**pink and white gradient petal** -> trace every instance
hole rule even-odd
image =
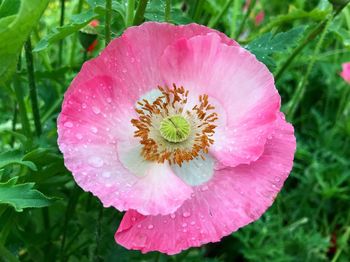
[[[184,201],[190,197],[192,189],[179,179],[167,165],[150,164],[142,175],[131,172],[120,159],[118,145],[124,143],[131,143],[134,130],[129,120],[135,118],[134,103],[127,88],[113,78],[106,76],[98,76],[79,85],[72,92],[66,93],[61,113],[58,120],[58,143],[64,157],[66,167],[71,171],[77,183],[86,191],[90,191],[100,199],[105,206],[113,206],[120,210],[136,209],[143,214],[168,214],[175,211]],[[140,152],[137,156],[141,158]]]
[[[275,120],[280,107],[280,97],[274,85],[273,77],[269,70],[250,53],[239,46],[230,46],[223,43],[218,35],[210,33],[204,36],[197,36],[187,39],[181,39],[166,48],[161,59],[161,71],[164,81],[170,86],[174,83],[178,86],[182,85],[192,93],[209,94],[209,102],[214,104],[219,114],[219,119],[214,137],[215,142],[210,149],[211,153],[224,165],[233,167],[243,163],[249,163],[258,159],[263,152],[265,143],[268,136],[272,132]]]
[[[204,35],[208,33],[214,33],[220,38],[222,42],[228,45],[238,45],[236,42],[220,32],[198,24],[192,24],[177,26],[165,23],[147,22],[139,26],[130,27],[126,29],[122,36],[112,41],[102,52],[97,58],[87,61],[73,81],[68,91],[69,92],[74,89],[81,83],[100,75],[109,75],[119,79],[132,90],[135,97],[139,97],[151,89],[157,88],[158,85],[163,85],[159,73],[159,60],[166,47],[175,41],[182,38],[186,39],[198,35]]]
[[[259,218],[273,202],[276,196],[281,189],[292,168],[294,154],[296,146],[293,127],[280,116],[274,125],[276,129],[271,139],[267,140],[264,152],[258,160],[249,165],[243,164],[233,168],[229,168],[217,171],[213,179],[206,184],[195,188],[194,196],[185,202],[174,214],[163,216],[144,216],[133,210],[127,211],[115,235],[116,242],[129,249],[135,249],[143,252],[158,251],[172,255],[190,247],[197,247],[205,243],[218,241],[223,237],[252,222]]]

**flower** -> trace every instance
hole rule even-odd
[[[146,252],[155,250],[169,254],[174,254],[188,248],[216,241],[259,218],[272,203],[280,190],[292,167],[296,144],[293,127],[286,122],[280,110],[280,97],[274,85],[274,79],[269,70],[250,53],[223,34],[207,27],[194,24],[179,26],[163,23],[148,22],[140,26],[128,28],[122,36],[112,41],[98,57],[85,63],[66,93],[58,121],[58,145],[64,156],[65,165],[72,173],[79,186],[97,196],[105,207],[111,206],[126,212],[115,235],[116,242],[126,247]]]
[[[99,21],[95,19],[89,23],[89,24],[79,31],[79,40],[81,44],[86,51],[91,53],[95,48],[98,43],[97,36],[97,29],[96,29],[99,25]]]
[[[350,83],[350,62],[346,62],[348,63],[343,63],[342,66],[342,72],[340,74],[343,79],[347,82]]]
[[[255,17],[255,24],[256,26],[260,25],[263,21],[265,17],[265,13],[262,9],[261,11],[259,11],[257,15]]]

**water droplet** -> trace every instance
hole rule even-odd
[[[99,130],[95,127],[93,126],[90,128],[91,132],[92,132],[96,134],[98,131]]]
[[[132,219],[132,221],[136,221],[136,217],[132,217],[131,221]]]
[[[109,97],[106,99],[108,103],[111,103],[112,101],[113,100]]]
[[[139,224],[138,223],[137,228],[141,228],[141,224]]]
[[[186,227],[187,225],[187,223],[183,223],[182,226],[182,227]]]
[[[92,110],[95,114],[99,114],[101,112],[99,108],[94,106],[93,105]]]
[[[106,178],[110,177],[111,176],[111,172],[106,171],[102,173],[102,176]]]
[[[64,126],[69,128],[73,127],[73,123],[69,121],[68,121],[64,123]]]
[[[154,227],[151,223],[149,226],[148,224],[148,229],[153,229]]]
[[[194,225],[197,223],[194,221],[193,221],[189,224]]]
[[[81,140],[83,138],[82,134],[78,133],[77,132],[76,137],[77,139]]]
[[[184,212],[183,215],[183,217],[187,218],[188,217],[191,215],[190,212]]]
[[[273,179],[277,182],[279,182],[281,180],[279,176],[278,178],[277,176]]]
[[[176,215],[173,213],[169,215],[171,216],[170,217],[173,219],[175,219]]]
[[[82,103],[82,107],[84,110],[87,106],[85,103]]]
[[[187,231],[187,229],[183,229],[183,232],[186,233]]]
[[[89,162],[92,166],[97,168],[102,167],[104,163],[102,159],[100,157],[94,156],[89,158]]]
[[[125,73],[127,72],[127,69],[123,69],[122,72]]]
[[[203,192],[208,190],[209,189],[207,185],[205,185],[201,188],[201,192],[202,190]]]

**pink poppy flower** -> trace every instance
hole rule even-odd
[[[346,62],[348,63],[343,63],[342,66],[342,72],[340,74],[343,79],[347,82],[350,83],[350,62]]]
[[[195,24],[176,26],[170,24],[149,22],[137,27],[129,27],[122,36],[112,41],[98,57],[85,63],[66,93],[58,121],[58,144],[63,153],[66,167],[70,170],[79,186],[97,196],[105,207],[112,206],[126,213],[115,235],[116,242],[127,248],[140,250],[144,252],[155,251],[173,254],[185,249],[216,241],[259,218],[274,201],[292,167],[296,143],[292,126],[286,122],[280,110],[280,97],[274,85],[274,79],[269,70],[250,53],[220,32]]]
[[[263,21],[265,17],[265,13],[262,9],[261,11],[259,11],[257,15],[255,17],[255,24],[256,26],[260,25]]]

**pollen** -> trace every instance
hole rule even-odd
[[[182,87],[177,87],[174,83],[173,88],[164,87],[158,87],[162,94],[151,103],[145,99],[139,101],[136,110],[139,118],[131,120],[132,125],[137,128],[133,135],[140,140],[142,147],[141,153],[144,159],[161,163],[167,161],[171,164],[176,164],[181,166],[184,161],[188,162],[197,157],[204,159],[209,150],[210,145],[214,144],[213,134],[214,136],[218,115],[214,111],[215,107],[210,104],[208,95],[204,94],[199,96],[198,103],[189,109],[187,105],[188,101],[189,91]]]

